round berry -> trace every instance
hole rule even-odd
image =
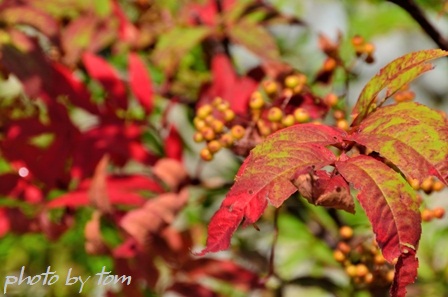
[[[330,72],[334,70],[336,68],[337,64],[336,60],[332,58],[328,57],[324,62],[323,67],[322,67],[324,71]]]
[[[432,190],[438,192],[444,189],[445,185],[444,183],[438,180],[437,180],[433,183]]]
[[[369,270],[367,266],[363,264],[357,264],[356,267],[356,276],[361,277],[362,277],[366,276],[369,272]]]
[[[298,76],[296,75],[290,75],[285,78],[284,83],[287,88],[293,89],[300,84],[300,80]]]
[[[231,134],[234,138],[238,140],[243,138],[245,134],[245,128],[239,125],[236,125],[231,128]]]
[[[210,123],[210,127],[212,128],[214,132],[219,133],[221,133],[224,129],[224,123],[221,121],[216,119],[214,120]]]
[[[420,188],[426,193],[431,193],[432,191],[433,185],[434,183],[432,177],[428,177],[421,183]]]
[[[336,124],[336,126],[342,130],[347,131],[349,129],[349,125],[347,121],[348,120],[341,119],[343,120],[338,120]]]
[[[207,116],[206,116],[204,120],[207,125],[210,125],[215,119],[215,117],[211,114]]]
[[[223,112],[229,109],[230,107],[230,103],[228,101],[224,101],[222,102],[218,105],[216,106],[217,110],[221,111],[222,112]]]
[[[427,222],[431,221],[433,218],[433,212],[431,210],[427,209],[423,209],[421,213],[421,217],[422,221]]]
[[[271,107],[268,112],[267,117],[270,122],[277,122],[281,121],[283,117],[283,113],[281,109],[277,107]]]
[[[343,226],[339,229],[339,233],[341,237],[342,238],[346,240],[351,239],[354,233],[352,228],[348,226]]]
[[[339,100],[337,95],[333,93],[330,93],[325,96],[324,101],[327,106],[332,107],[338,104]]]
[[[299,123],[305,123],[309,121],[310,119],[309,113],[304,109],[302,108],[296,108],[293,113],[295,120]]]
[[[207,125],[204,120],[201,119],[197,117],[196,116],[193,120],[194,127],[198,130],[198,131],[206,127]]]
[[[342,241],[338,243],[337,248],[339,250],[345,254],[346,254],[350,253],[351,249],[351,248],[346,242],[342,242]]]
[[[210,152],[213,154],[219,151],[222,147],[221,143],[217,140],[213,140],[208,143],[207,142],[207,146]]]
[[[364,281],[366,284],[370,284],[373,283],[374,279],[374,278],[373,274],[369,272],[370,273],[367,273],[364,277]]]
[[[200,157],[205,161],[211,161],[213,159],[213,155],[209,149],[207,148],[203,148],[200,152]]]
[[[235,118],[235,114],[233,110],[229,109],[225,109],[227,110],[223,111],[224,116],[224,120],[225,122],[229,122],[233,120]]]
[[[349,275],[351,277],[355,277],[357,274],[357,267],[354,265],[350,265],[346,267],[345,270],[348,276]]]
[[[333,258],[338,262],[342,262],[346,259],[345,255],[342,251],[338,250],[335,250],[333,253]]]
[[[264,101],[261,93],[259,92],[254,92],[251,97],[249,103],[250,108],[253,109],[261,109],[264,105]]]
[[[263,83],[263,88],[267,95],[268,94],[270,96],[276,94],[278,91],[278,86],[276,82],[274,81],[269,80],[264,82]]]
[[[211,114],[213,110],[211,105],[207,104],[205,104],[198,109],[196,113],[197,117],[201,119],[205,119],[207,116]]]
[[[199,132],[195,132],[193,136],[193,139],[194,141],[199,143],[200,142],[204,141],[204,136]]]
[[[434,218],[440,219],[444,217],[445,213],[445,212],[444,208],[440,207],[437,207],[432,210],[433,217],[436,217]]]
[[[217,97],[213,100],[212,104],[215,108],[216,107],[221,104],[224,100],[220,97]]]
[[[205,140],[210,141],[214,139],[215,139],[216,135],[212,128],[208,127],[206,127],[200,131],[203,136]]]
[[[233,145],[234,141],[234,137],[230,134],[223,134],[219,139],[220,144],[224,147],[231,147]]]
[[[364,44],[364,39],[363,37],[359,35],[356,35],[352,37],[351,41],[353,46],[359,46]]]
[[[282,120],[282,122],[283,126],[288,127],[294,125],[295,121],[295,119],[293,115],[291,114],[289,114],[285,116]]]
[[[412,188],[417,191],[420,189],[420,183],[418,179],[413,179],[409,180],[409,183]]]
[[[340,120],[345,119],[345,113],[341,110],[335,110],[333,113],[333,118],[336,120]]]
[[[363,52],[367,54],[368,55],[372,55],[375,50],[375,46],[371,43],[365,43],[363,46]]]
[[[378,265],[381,265],[386,263],[386,259],[384,257],[381,253],[379,253],[374,256],[374,263]]]
[[[387,272],[386,277],[385,277],[388,282],[391,283],[392,283],[394,279],[395,273],[393,270],[391,270]]]

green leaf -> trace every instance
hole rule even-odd
[[[386,89],[386,98],[392,95],[404,85],[410,82],[423,73],[432,69],[433,65],[426,63],[431,60],[448,55],[447,51],[436,49],[432,49],[409,53],[393,61],[380,70],[365,86],[358,98],[358,100],[351,114],[356,117],[352,125],[358,125],[373,109],[370,108],[377,98],[378,94],[384,89]]]
[[[279,54],[278,48],[273,37],[262,27],[258,24],[254,23],[249,20],[244,19],[233,25],[229,27],[227,31],[231,39],[236,43],[241,45],[245,47],[261,58],[271,60],[278,60],[280,55]]]
[[[161,36],[157,43],[152,57],[155,64],[164,69],[168,73],[173,73],[179,62],[192,48],[202,41],[205,37],[211,33],[211,29],[206,27],[201,27],[187,28],[177,27]]]
[[[353,134],[351,140],[363,145],[379,153],[393,163],[410,179],[417,179],[421,182],[430,175],[434,175],[443,181],[448,175],[448,126],[441,114],[423,105],[412,102],[401,103],[380,108],[364,120],[355,134]]]

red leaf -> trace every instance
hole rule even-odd
[[[107,99],[106,104],[110,104],[113,110],[115,110],[118,108],[127,109],[128,104],[125,84],[122,81],[119,77],[115,69],[110,66],[106,60],[89,52],[83,53],[82,60],[84,65],[87,71],[91,77],[99,82],[107,93]]]
[[[164,142],[165,155],[168,158],[174,159],[180,162],[182,161],[183,149],[183,144],[182,139],[179,134],[175,126],[174,125],[170,125],[168,136],[166,138]]]
[[[7,233],[10,231],[10,223],[9,219],[7,215],[7,212],[5,208],[0,208],[0,237],[2,237]]]
[[[437,176],[441,181],[448,174],[448,170],[442,168],[448,167],[448,126],[442,116],[437,112],[417,103],[411,102],[407,102],[383,107],[379,108],[362,122],[351,140],[363,145],[379,153],[398,167],[405,175],[408,179],[417,179],[421,182],[430,175]]]
[[[331,163],[336,159],[333,153],[323,146],[341,142],[344,132],[332,127],[310,124],[302,124],[283,129],[271,135],[262,143],[254,148],[239,170],[235,179],[235,184],[227,195],[222,204],[211,220],[208,230],[207,247],[197,255],[203,255],[209,252],[215,252],[228,248],[231,237],[242,220],[245,219],[245,225],[253,223],[260,217],[269,202],[276,207],[280,206],[296,189],[291,180],[297,172],[312,166],[321,167]]]
[[[101,159],[99,163],[97,164],[93,178],[92,178],[88,193],[90,204],[96,208],[102,213],[111,213],[112,207],[108,196],[107,185],[107,167],[109,163],[109,159],[108,155],[104,155]]]
[[[157,197],[152,199],[145,203],[143,207],[129,212],[122,218],[119,225],[127,232],[134,237],[141,246],[144,246],[151,233],[159,232],[160,229],[170,224],[174,220],[175,216],[183,207],[187,201],[188,197],[188,192],[184,190],[179,193],[180,194],[168,193],[162,194]]]
[[[119,38],[123,41],[133,43],[138,35],[138,31],[136,27],[129,20],[121,8],[117,0],[113,1],[112,0],[113,8],[113,12],[118,19],[119,21]]]
[[[344,161],[336,161],[336,168],[347,181],[353,183],[354,187],[359,190],[357,198],[365,211],[372,225],[379,247],[382,249],[384,257],[390,262],[399,257],[406,251],[417,249],[421,233],[421,219],[419,209],[419,204],[415,192],[401,175],[383,163],[371,157],[361,155]]]
[[[395,266],[394,280],[390,290],[391,297],[406,297],[406,286],[410,284],[414,283],[417,276],[418,262],[414,250],[409,249],[407,253],[403,253],[398,259],[398,261]]]
[[[190,283],[181,281],[177,281],[179,282],[176,282],[167,289],[167,291],[173,291],[177,293],[181,296],[185,296],[206,297],[218,297],[219,295],[211,290],[211,289],[205,287],[200,284],[196,283]]]
[[[59,28],[59,24],[52,16],[41,10],[27,5],[11,7],[0,9],[0,19],[5,23],[15,25],[20,24],[24,24],[32,26],[46,35],[52,37],[58,32]]]
[[[103,241],[100,228],[101,222],[101,212],[95,211],[92,215],[91,219],[87,222],[84,229],[85,243],[85,249],[87,253],[95,255],[104,254],[107,250],[107,248]]]
[[[174,159],[164,158],[156,162],[153,168],[153,173],[165,183],[168,187],[174,191],[178,189],[186,180],[188,178],[188,174],[183,164]]]
[[[151,80],[147,70],[147,68],[139,56],[135,53],[129,53],[129,81],[130,87],[135,96],[145,110],[146,114],[150,114],[153,108],[153,89]]]

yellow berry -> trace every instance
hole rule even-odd
[[[293,115],[291,114],[289,114],[285,116],[282,120],[282,122],[283,126],[288,127],[294,125],[295,121],[295,119]]]
[[[216,135],[212,128],[208,127],[206,127],[200,131],[203,136],[205,140],[210,141],[214,139],[215,139]]]
[[[208,143],[207,142],[207,146],[209,150],[212,154],[217,152],[222,148],[221,143],[217,140],[213,140]]]
[[[274,81],[269,80],[264,82],[263,83],[263,88],[266,93],[267,94],[271,96],[272,95],[276,94],[278,90],[278,86],[276,82]]]
[[[199,132],[195,132],[193,136],[193,139],[194,141],[199,143],[200,142],[204,141],[204,139],[203,135]]]
[[[284,83],[287,88],[293,89],[300,84],[300,80],[298,76],[296,75],[290,75],[285,78]]]
[[[205,161],[211,161],[213,159],[213,155],[208,148],[203,148],[200,152],[200,157]]]
[[[354,265],[350,265],[346,267],[345,270],[348,276],[349,275],[351,277],[355,277],[357,274],[357,267]]]
[[[367,284],[371,284],[373,282],[374,278],[373,274],[369,272],[370,273],[367,273],[364,277],[364,282]]]
[[[324,101],[327,106],[332,107],[338,104],[339,101],[337,95],[333,93],[330,93],[325,96]]]
[[[441,207],[437,207],[435,208],[434,208],[432,212],[433,216],[434,217],[438,219],[439,219],[443,218],[445,214],[445,210]]]
[[[217,97],[213,100],[212,104],[215,108],[216,107],[221,104],[224,100],[220,97]]]
[[[216,119],[214,120],[210,123],[210,127],[212,128],[214,132],[219,133],[221,133],[224,129],[224,123],[221,121]]]
[[[382,265],[382,264],[386,263],[386,261],[384,257],[381,253],[379,253],[375,255],[374,259],[374,263],[378,265]]]
[[[410,182],[409,183],[412,188],[417,191],[418,190],[420,189],[420,184],[418,179],[412,179],[408,181]]]
[[[367,54],[368,55],[372,55],[375,50],[375,46],[371,43],[365,43],[363,47],[363,52]]]
[[[196,113],[197,117],[201,119],[205,119],[207,116],[211,114],[213,110],[211,105],[207,104],[205,104],[198,109]]]
[[[393,282],[395,274],[393,270],[391,270],[387,272],[386,276],[386,280],[391,283],[392,282]]]
[[[341,237],[342,238],[346,240],[351,239],[354,233],[352,228],[348,226],[343,226],[339,229],[339,233]]]
[[[289,98],[293,96],[294,95],[294,91],[292,89],[286,88],[282,90],[282,97]]]
[[[239,125],[236,125],[231,128],[231,134],[234,138],[238,140],[243,138],[245,134],[245,128]]]
[[[206,127],[207,125],[204,120],[201,119],[197,117],[196,116],[193,120],[194,127],[198,130],[198,131]]]
[[[345,255],[342,251],[338,250],[335,250],[333,253],[333,258],[338,262],[342,262],[346,259]]]
[[[309,121],[310,119],[309,113],[304,109],[302,108],[296,108],[293,113],[295,120],[299,123],[305,123]]]
[[[233,110],[229,109],[227,109],[223,111],[224,117],[225,122],[229,122],[233,120],[235,118],[235,114]]]
[[[208,125],[210,125],[215,119],[215,117],[211,114],[207,116],[204,118],[205,123]]]
[[[281,121],[283,116],[283,112],[280,108],[276,107],[271,107],[268,112],[267,117],[270,122],[277,122]]]
[[[224,101],[222,102],[218,105],[217,105],[216,109],[222,112],[223,112],[229,109],[230,105],[228,101]]]
[[[220,144],[224,147],[231,147],[233,145],[234,141],[234,137],[230,134],[222,134],[219,140]]]
[[[335,120],[340,120],[345,119],[345,113],[343,111],[339,110],[336,110],[333,112],[333,116]]]
[[[264,105],[264,101],[261,93],[259,92],[254,92],[251,97],[249,103],[250,108],[253,109],[261,109]]]

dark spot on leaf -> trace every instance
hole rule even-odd
[[[251,196],[253,194],[253,190],[249,190],[248,192]]]
[[[341,187],[336,187],[335,191],[336,189],[336,192],[339,192],[337,193],[341,192]]]

